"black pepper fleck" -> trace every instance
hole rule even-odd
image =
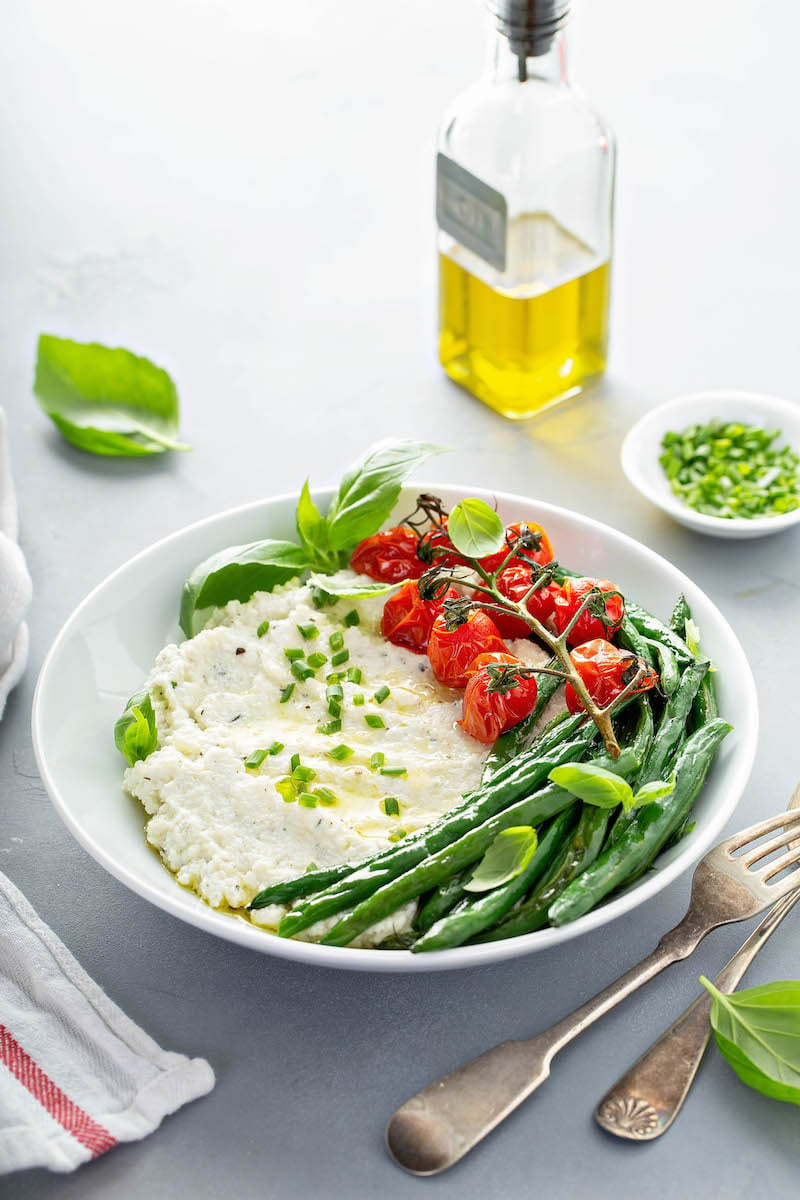
[[[238,647],[235,652],[237,656],[245,653],[245,648],[243,647]]]

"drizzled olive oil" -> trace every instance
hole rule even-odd
[[[502,415],[518,419],[530,417],[555,402],[578,393],[586,382],[605,369],[607,352],[610,262],[598,260],[591,250],[546,214],[527,214],[508,222],[508,266],[505,272],[497,272],[455,243],[439,256],[440,319],[439,358],[448,375]]]

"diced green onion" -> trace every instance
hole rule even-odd
[[[317,797],[312,793],[303,791],[298,794],[297,801],[300,806],[308,808],[313,808],[317,807]]]
[[[269,620],[263,620],[259,625],[256,632],[258,638],[262,638],[269,631],[270,625]]]
[[[331,655],[331,663],[333,666],[337,666],[341,665],[349,660],[349,650],[345,648]]]
[[[314,675],[314,669],[311,667],[303,665],[296,661],[293,661],[290,668],[292,673],[296,679],[302,682]]]
[[[327,788],[320,786],[315,788],[314,793],[321,804],[325,806],[332,806],[338,803],[338,799],[334,793]]]
[[[294,753],[290,759],[290,767],[291,771],[296,770],[301,764],[301,759],[299,753]]]
[[[385,728],[385,724],[381,716],[369,713],[364,715],[364,720],[367,726],[374,729]]]
[[[360,685],[362,683],[363,677],[361,669],[357,667],[349,667],[346,672],[345,677],[347,681],[356,685]]]
[[[280,703],[282,704],[287,702],[290,698],[295,688],[295,683],[291,682],[283,688],[280,694]]]
[[[324,665],[328,661],[327,656],[323,653],[318,651],[309,655],[307,659],[308,665],[315,670]]]
[[[284,748],[284,744],[275,740],[270,746],[267,750],[267,755],[274,756],[280,753]]]
[[[329,638],[329,643],[331,651],[340,651],[344,646],[344,635],[339,631],[335,631]]]
[[[311,601],[318,610],[326,606],[334,604],[337,598],[316,585],[311,585]]]
[[[388,840],[391,842],[397,842],[406,836],[406,831],[403,829],[397,829],[389,835]]]
[[[318,637],[319,633],[318,627],[313,623],[309,623],[301,625],[298,623],[297,628],[304,640],[312,640]]]
[[[343,761],[353,755],[354,750],[345,744],[341,744],[334,747],[326,752],[327,756],[336,761]]]
[[[380,802],[380,807],[386,816],[400,816],[400,806],[398,800],[394,797],[384,797]]]
[[[358,626],[360,623],[360,618],[358,612],[355,610],[351,610],[343,617],[343,622],[346,627]]]
[[[326,687],[326,699],[329,700],[333,699],[342,700],[344,696],[344,692],[340,683],[332,683]]]
[[[389,697],[391,693],[389,687],[383,684],[374,694],[373,698],[376,703],[381,704]]]
[[[297,789],[293,781],[287,776],[276,781],[275,786],[277,791],[287,803],[292,802],[296,799],[297,793]]]
[[[407,774],[407,769],[403,766],[382,766],[380,769],[380,774],[384,776],[396,776],[398,777]]]
[[[374,752],[370,758],[370,766],[372,770],[377,770],[383,766],[385,762],[385,755],[381,752]]]
[[[326,682],[329,684],[333,684],[340,683],[345,677],[343,673],[339,672],[332,672],[326,675]]]
[[[299,660],[305,658],[305,652],[300,648],[289,647],[284,649],[284,656],[291,661]]]
[[[314,862],[310,862],[305,869],[305,873],[310,873],[308,872],[314,871],[318,869],[318,865]]]
[[[247,769],[258,769],[262,764],[270,752],[268,749],[258,749],[250,754],[245,760],[244,764]]]
[[[356,706],[363,706],[365,703],[365,697],[363,693],[357,693],[352,698],[352,704]]]
[[[335,719],[339,719],[341,716],[341,700],[332,697],[327,704],[329,714]]]
[[[314,780],[316,776],[316,770],[310,767],[304,766],[298,763],[298,765],[292,767],[292,780],[304,783],[310,782]]]
[[[324,735],[329,736],[335,733],[341,732],[342,724],[341,719],[335,718],[326,723],[320,722],[317,726],[317,731]]]

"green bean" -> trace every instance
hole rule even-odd
[[[548,785],[533,795],[512,805],[420,862],[376,890],[339,921],[321,941],[324,945],[346,946],[362,932],[394,912],[401,906],[480,858],[503,829],[521,825],[535,826],[576,804],[575,797],[554,785]]]
[[[247,906],[248,910],[258,909],[274,904],[287,904],[299,898],[309,895],[338,882],[356,868],[353,864],[344,863],[334,867],[311,870],[300,876],[271,886],[261,890]]]
[[[656,669],[659,665],[653,647],[653,642],[641,635],[626,612],[615,639],[625,648],[631,651],[641,658],[652,668]]]
[[[669,628],[682,639],[685,639],[685,622],[691,618],[691,611],[687,601],[685,595],[681,594],[675,604],[669,623]]]
[[[430,855],[437,853],[520,798],[533,792],[545,779],[553,767],[583,757],[597,732],[594,726],[577,714],[575,718],[565,721],[546,739],[540,739],[526,752],[513,761],[513,768],[475,792],[469,793],[461,804],[421,830],[366,860],[337,883],[303,901],[284,916],[278,927],[279,936],[290,936],[312,924],[358,903],[419,863]],[[440,881],[436,880],[421,888],[417,895]]]
[[[650,639],[644,639],[652,648],[658,662],[658,667],[662,691],[667,698],[673,695],[681,682],[681,670],[677,657],[671,648],[664,643]]]
[[[676,656],[680,666],[692,661],[694,657],[683,639],[660,621],[651,613],[632,602],[626,600],[626,610],[634,627],[645,637],[668,646]]]
[[[472,940],[480,943],[519,936],[539,929],[548,924],[548,910],[553,902],[569,883],[594,862],[601,850],[612,814],[611,810],[585,804],[577,826],[544,878],[517,907],[508,913],[503,919]]]
[[[679,688],[669,699],[665,706],[657,732],[636,782],[638,787],[655,780],[661,779],[674,752],[685,735],[687,721],[696,695],[707,673],[709,665],[707,661],[692,660],[684,669]]]
[[[434,951],[461,945],[501,917],[530,889],[547,869],[574,825],[574,805],[555,817],[544,833],[530,861],[522,872],[507,882],[485,893],[466,897],[417,941],[412,948],[413,953]]]
[[[694,729],[719,715],[719,711],[713,677],[710,671],[704,679],[692,706],[691,719]]]
[[[590,910],[611,892],[626,884],[642,869],[647,866],[681,826],[702,786],[720,743],[732,727],[720,719],[714,719],[691,735],[681,751],[675,767],[676,784],[673,792],[662,800],[654,801],[637,810],[632,821],[618,841],[608,846],[595,861],[579,877],[572,881],[551,906],[548,916],[551,924],[558,926],[571,922]]]
[[[434,889],[422,905],[413,923],[414,927],[418,934],[424,933],[453,908],[463,895],[463,885],[471,875],[471,868],[467,868],[449,879],[445,880]]]

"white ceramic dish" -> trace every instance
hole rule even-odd
[[[566,510],[505,494],[426,484],[407,488],[398,505],[398,516],[411,510],[418,490],[435,491],[449,507],[465,495],[481,495],[497,503],[503,521],[537,520],[546,527],[562,562],[613,580],[641,604],[666,619],[678,594],[684,591],[702,631],[704,646],[717,665],[721,711],[734,724],[697,804],[695,830],[659,859],[657,867],[624,893],[569,926],[537,932],[516,939],[417,955],[407,952],[327,947],[279,938],[240,918],[219,913],[178,885],[144,841],[142,810],[121,788],[123,763],[113,744],[113,726],[128,697],[140,687],[161,647],[181,637],[176,620],[182,583],[191,568],[216,550],[266,537],[292,538],[296,496],[282,496],[223,513],[166,537],[122,566],[85,599],[60,632],[42,668],[33,705],[33,739],[39,770],[59,815],[84,848],[117,879],[162,909],[212,934],[263,952],[320,966],[369,970],[414,971],[476,966],[542,949],[594,930],[652,897],[689,867],[717,836],[734,809],[749,778],[756,746],[758,717],[755,687],[745,654],[726,621],[704,593],[667,561],[619,532]],[[328,505],[331,491],[315,494],[318,505]]]
[[[626,435],[621,450],[621,466],[630,483],[644,496],[678,522],[691,529],[717,537],[738,539],[759,537],[782,531],[800,521],[800,508],[782,515],[752,518],[720,518],[696,512],[675,496],[659,461],[663,436],[667,431],[679,431],[695,423],[704,423],[714,418],[737,421],[781,430],[783,438],[780,444],[787,444],[800,454],[800,405],[772,396],[741,392],[713,391],[682,396],[659,406],[638,421]]]

